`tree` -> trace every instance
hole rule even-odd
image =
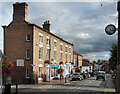
[[[117,61],[117,43],[113,43],[111,47],[110,54],[109,62],[109,66],[111,70],[115,70],[116,69]]]

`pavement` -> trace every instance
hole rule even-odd
[[[53,80],[49,82],[42,82],[38,84],[24,84],[18,85],[18,92],[20,92],[16,94],[116,94],[111,75],[106,75],[106,81],[100,80],[96,80],[96,78],[94,77],[90,77],[92,78],[85,79],[81,81],[70,81],[70,79],[67,79],[66,82],[68,83],[65,83],[65,79],[62,79],[60,83],[60,80]],[[12,93],[13,94],[15,94],[15,89],[16,89],[15,85],[13,85],[11,86],[12,90],[11,89]]]

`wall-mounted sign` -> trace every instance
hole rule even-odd
[[[17,66],[24,66],[24,60],[20,59],[22,60],[17,60]]]
[[[116,31],[116,27],[112,24],[110,24],[106,26],[105,31],[108,35],[113,35]]]

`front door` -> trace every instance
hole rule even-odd
[[[50,81],[50,67],[48,65],[46,68],[46,81]]]

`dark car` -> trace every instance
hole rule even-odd
[[[105,72],[103,71],[99,71],[96,76],[96,80],[101,79],[99,78],[103,79],[104,82],[105,80]]]
[[[94,76],[96,74],[93,72],[87,72],[92,76]]]

